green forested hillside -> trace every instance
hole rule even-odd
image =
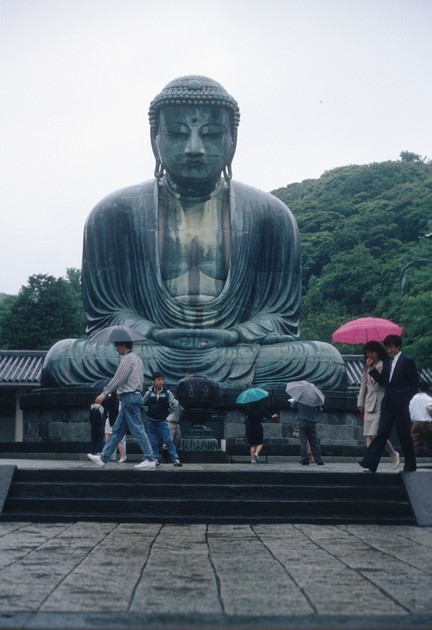
[[[432,165],[425,163],[414,154],[402,153],[401,160],[360,166],[346,166],[324,173],[318,180],[308,180],[275,190],[273,194],[285,202],[296,217],[301,235],[303,271],[303,298],[301,324],[301,338],[331,341],[331,333],[341,324],[356,317],[373,316],[390,318],[404,327],[404,349],[415,357],[420,365],[430,365],[432,353],[432,240],[425,237],[432,229]],[[360,347],[338,346],[342,352],[360,352]]]

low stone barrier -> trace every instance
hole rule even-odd
[[[89,408],[95,397],[95,390],[91,388],[72,388],[38,389],[20,398],[20,405],[23,411],[24,435],[24,442],[41,443],[86,443],[90,437]],[[339,452],[344,450],[349,453],[364,446],[361,423],[358,416],[356,405],[357,391],[349,391],[341,392],[326,392],[326,400],[317,428],[322,447],[328,452],[332,447]],[[245,414],[241,406],[234,404],[240,389],[223,389],[215,412],[205,425],[213,431],[215,437],[229,453],[242,451],[247,446],[245,435]],[[296,412],[290,408],[287,395],[281,388],[269,388],[268,407],[279,414],[278,422],[264,422],[264,441],[267,453],[283,454],[299,447],[299,440],[292,435],[296,424]],[[192,428],[192,422],[182,417],[181,423],[182,433]]]

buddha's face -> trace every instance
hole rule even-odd
[[[160,112],[159,127],[153,147],[157,156],[173,182],[181,186],[202,185],[215,183],[219,177],[225,165],[231,161],[234,149],[234,144],[231,132],[229,112],[222,107],[208,106],[173,105],[164,107]]]

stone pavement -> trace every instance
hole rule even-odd
[[[432,527],[343,525],[323,526],[299,524],[257,525],[187,525],[88,523],[10,523],[0,521],[0,628],[94,629],[111,628],[205,628],[210,630],[224,628],[291,628],[385,628],[432,628]],[[27,462],[24,467],[52,467],[55,463]],[[353,469],[353,464],[332,464],[327,469]],[[78,462],[63,462],[60,467],[76,467]],[[318,467],[309,467],[310,473]]]

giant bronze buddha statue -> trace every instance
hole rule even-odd
[[[149,112],[152,148],[156,160],[155,179],[111,193],[93,209],[85,225],[82,270],[83,296],[90,336],[106,326],[127,324],[145,335],[146,341],[133,346],[144,362],[147,376],[160,369],[169,382],[176,382],[188,374],[202,373],[226,385],[282,385],[291,380],[307,379],[326,389],[344,388],[346,368],[338,351],[329,344],[298,340],[301,290],[300,245],[296,222],[288,208],[276,197],[232,180],[231,166],[235,151],[240,114],[237,103],[220,84],[204,76],[185,76],[170,82],[151,103]],[[51,347],[44,364],[42,382],[45,387],[85,384],[111,376],[118,361],[113,347],[84,340],[64,340]]]

